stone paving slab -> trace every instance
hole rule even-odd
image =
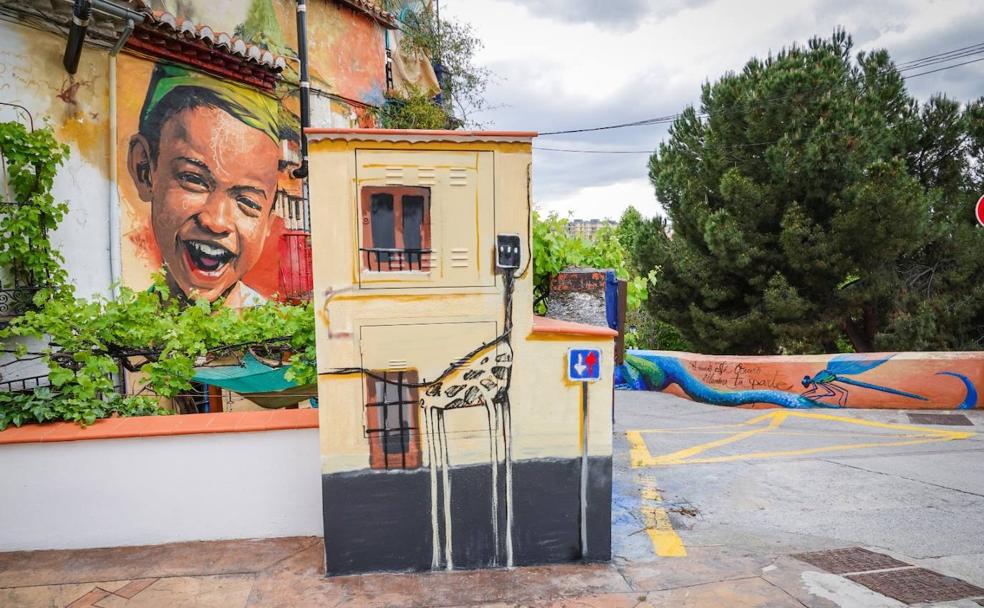
[[[0,553],[0,588],[161,577],[230,574],[263,570],[322,541],[314,536],[276,539],[179,543],[165,545],[65,551],[41,551]]]
[[[129,599],[113,594],[99,600],[92,604],[94,608],[239,608],[245,607],[253,585],[253,575],[221,575],[217,576],[181,577],[161,578]]]

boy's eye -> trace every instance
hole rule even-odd
[[[207,180],[203,176],[190,172],[182,172],[177,175],[183,186],[190,189],[203,191],[208,190],[210,186]]]
[[[262,210],[262,205],[261,205],[252,199],[246,196],[241,195],[236,198],[237,202],[241,205],[247,214],[254,217],[259,215]]]

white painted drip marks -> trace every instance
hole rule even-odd
[[[498,467],[499,461],[498,438],[499,418],[498,409],[486,403],[486,411],[489,423],[491,481],[492,490],[491,495],[492,504],[491,515],[491,522],[493,534],[493,545],[494,549],[492,566],[498,566],[499,537],[498,479]]]
[[[445,557],[447,570],[453,570],[453,555],[452,532],[451,509],[451,485],[450,481],[446,423],[445,418],[445,412],[438,410],[438,424],[440,428],[440,447],[443,452],[442,461],[443,502],[445,529]]]
[[[439,535],[438,512],[438,485],[435,443],[432,438],[437,436],[433,421],[434,410],[425,411],[425,439],[428,445],[428,465],[430,470],[431,492],[431,519],[432,541],[432,570],[439,570],[441,561],[441,548]]]
[[[495,353],[486,354],[479,363],[471,367],[466,366],[466,361],[456,361],[461,367],[462,381],[482,395],[464,407],[452,396],[466,394],[463,390],[443,391],[441,386],[435,386],[422,401],[426,421],[431,490],[432,569],[453,569],[453,530],[451,504],[451,482],[447,425],[446,416],[467,407],[485,407],[488,421],[491,509],[490,526],[493,539],[491,565],[498,566],[504,562],[500,554],[502,533],[499,523],[501,508],[505,508],[506,527],[504,561],[510,568],[513,564],[512,519],[513,503],[512,499],[511,422],[509,412],[508,389],[500,395],[500,382],[489,383],[488,379],[497,377],[492,368],[512,367],[512,349],[505,342],[505,360],[499,360]],[[499,496],[499,464],[504,465],[505,474],[504,506]],[[505,381],[508,388],[508,374]],[[500,431],[502,446],[500,450]]]
[[[513,553],[513,503],[512,498],[513,494],[512,483],[512,465],[511,430],[511,412],[507,401],[503,411],[503,434],[505,445],[505,474],[506,496],[506,564],[510,569],[514,566]]]

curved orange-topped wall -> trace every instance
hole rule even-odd
[[[646,390],[658,390],[708,403],[737,406],[768,404],[787,407],[837,407],[903,409],[972,409],[981,406],[981,394],[984,387],[984,353],[968,352],[921,352],[788,356],[729,356],[660,351],[631,351],[621,372],[622,386]]]

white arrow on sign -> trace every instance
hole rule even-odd
[[[581,352],[578,356],[577,362],[574,367],[578,374],[578,376],[583,376],[585,371],[586,371],[587,367],[583,362],[584,355]]]

